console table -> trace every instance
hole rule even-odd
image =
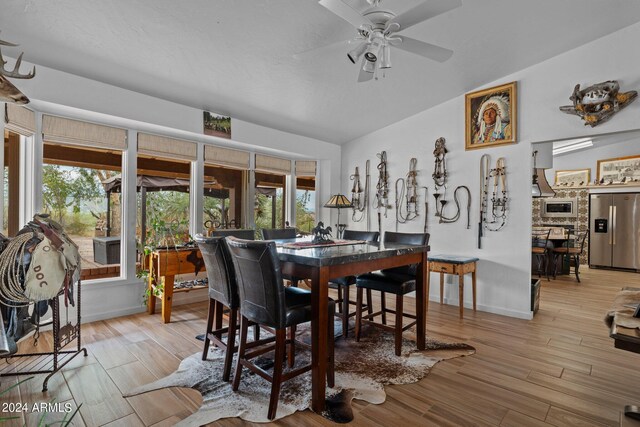
[[[440,273],[440,303],[443,304],[444,286],[444,274],[451,274],[458,275],[459,279],[459,318],[463,319],[464,299],[464,275],[471,272],[472,278],[473,311],[476,311],[476,265],[479,258],[450,255],[432,255],[428,256],[429,266],[429,271]]]
[[[147,256],[147,265],[149,269],[148,283],[149,295],[147,306],[149,314],[154,314],[155,310],[156,301],[153,290],[158,288],[159,284],[163,283],[160,293],[160,297],[162,302],[162,317],[163,323],[170,323],[172,304],[172,299],[174,292],[186,292],[199,289],[208,289],[208,286],[197,286],[189,288],[184,288],[174,289],[175,275],[198,273],[205,270],[205,266],[200,251],[197,247],[157,249]]]

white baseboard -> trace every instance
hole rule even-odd
[[[530,320],[533,318],[533,314],[531,311],[521,312],[523,311],[512,310],[499,307],[483,305],[484,304],[477,304],[477,310],[480,311],[521,319]],[[458,306],[458,299],[453,300],[445,297],[443,303]],[[473,306],[472,302],[465,302],[464,307],[468,309],[473,309]],[[439,296],[431,297],[430,300],[439,303]]]

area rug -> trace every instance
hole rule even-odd
[[[415,341],[403,340],[402,356],[395,356],[393,335],[371,327],[365,327],[360,342],[356,342],[353,338],[337,340],[335,348],[335,387],[327,391],[327,408],[322,415],[331,421],[345,423],[353,419],[351,399],[359,399],[374,404],[382,404],[386,397],[384,386],[388,384],[405,384],[414,383],[425,377],[438,361],[474,354],[475,348],[463,343],[446,343],[427,338],[427,350],[415,351]],[[152,383],[131,390],[125,397],[132,396],[169,387],[193,388],[202,394],[203,402],[199,410],[176,425],[185,427],[206,425],[222,418],[237,417],[250,422],[269,422],[267,415],[271,384],[265,380],[244,370],[238,392],[232,392],[231,384],[222,381],[223,352],[212,346],[207,361],[201,361],[201,353],[197,353],[183,360],[177,371]],[[283,383],[276,418],[276,420],[309,408],[311,403],[311,381],[310,372]],[[296,354],[295,368],[309,363],[310,353],[302,350]],[[272,369],[273,363],[268,354],[256,362],[265,369]],[[308,339],[308,328],[300,328],[299,337]]]

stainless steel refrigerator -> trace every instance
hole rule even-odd
[[[640,270],[640,194],[630,193],[614,193],[612,194],[591,194],[590,199],[590,227],[589,250],[589,265],[595,267],[605,267]]]

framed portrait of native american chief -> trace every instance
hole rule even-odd
[[[516,81],[506,84],[466,94],[465,99],[465,149],[469,150],[515,143],[517,132],[517,88]]]

